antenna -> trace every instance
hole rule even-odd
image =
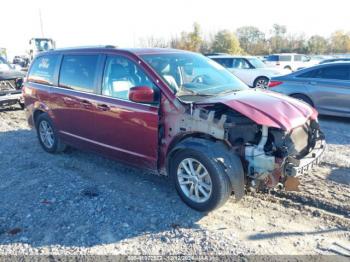
[[[39,15],[40,23],[41,33],[42,37],[44,37],[43,24],[41,10],[39,7]]]

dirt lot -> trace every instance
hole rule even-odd
[[[295,193],[281,191],[264,194],[249,195],[238,203],[234,203],[233,199],[221,208],[208,214],[203,214],[192,210],[183,204],[166,178],[153,176],[141,170],[134,169],[96,155],[75,150],[59,155],[50,155],[42,150],[37,141],[36,134],[28,128],[23,111],[16,109],[0,110],[0,254],[152,254],[156,255],[173,254],[239,254],[243,255],[258,254],[335,254],[350,255],[350,120],[323,118],[320,121],[328,141],[328,150],[321,166],[311,174],[302,178],[301,192]]]

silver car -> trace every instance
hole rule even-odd
[[[300,99],[316,108],[320,114],[346,117],[350,117],[350,62],[338,62],[314,66],[283,76],[275,77],[271,78],[268,89],[278,92]]]

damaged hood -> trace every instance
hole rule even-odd
[[[252,89],[236,92],[231,94],[213,97],[202,101],[196,104],[205,104],[220,103],[225,105],[254,121],[255,123],[271,127],[280,128],[288,131],[296,127],[303,125],[310,117],[313,119],[317,118],[317,111],[305,103],[290,97],[270,91],[258,89]]]

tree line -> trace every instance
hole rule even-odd
[[[225,30],[221,30],[213,34],[205,35],[202,31],[199,23],[194,23],[191,32],[183,31],[180,35],[167,40],[160,38],[150,37],[139,40],[139,45],[145,47],[168,47],[187,50],[204,53],[220,53],[239,54],[262,55],[274,53],[289,53],[293,52],[307,54],[339,54],[350,53],[350,33],[339,30],[334,32],[328,37],[324,37],[320,35],[313,35],[309,37],[303,34],[291,34],[287,32],[287,29],[285,25],[274,24],[268,35],[255,26],[246,26],[240,27],[235,31]]]

